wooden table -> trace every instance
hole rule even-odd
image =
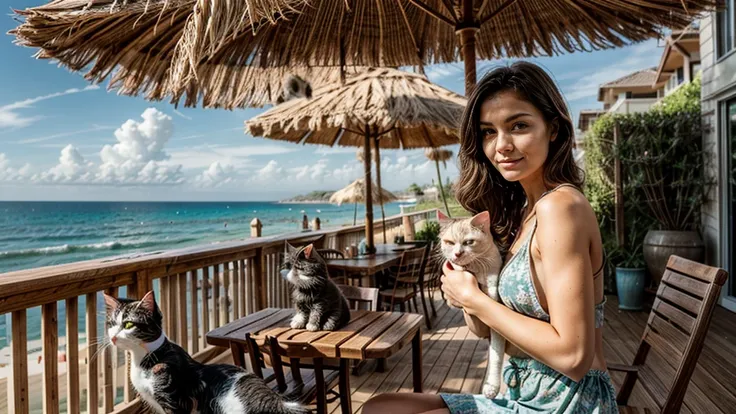
[[[403,251],[417,247],[410,244],[380,244],[375,246],[377,250],[375,254],[346,259],[335,259],[325,260],[329,269],[340,270],[345,271],[350,274],[360,274],[372,276],[393,266],[399,265]]]
[[[352,311],[350,324],[337,331],[323,331],[311,332],[301,329],[293,329],[289,327],[295,309],[267,308],[208,332],[206,338],[207,344],[230,348],[233,352],[234,363],[244,366],[241,352],[247,344],[245,337],[247,333],[260,346],[265,345],[268,337],[275,337],[291,358],[338,358],[342,360],[359,360],[388,358],[410,343],[412,347],[413,378],[414,392],[422,392],[422,364],[421,329],[422,315],[396,312],[380,312],[360,310]],[[341,368],[339,386],[341,395],[350,395],[348,364],[341,361]],[[350,398],[346,398],[346,404],[341,404],[343,412],[351,413]]]

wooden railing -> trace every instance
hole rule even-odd
[[[138,410],[139,402],[129,381],[129,359],[106,344],[102,292],[137,299],[153,288],[164,316],[164,330],[169,338],[183,347],[199,361],[208,362],[225,350],[206,346],[205,335],[209,330],[266,307],[291,307],[289,290],[279,271],[285,240],[296,246],[314,242],[320,247],[339,249],[358,243],[364,236],[364,225],[353,226],[219,243],[152,254],[102,259],[0,274],[0,319],[10,314],[12,369],[5,388],[0,377],[0,411],[20,414],[32,412],[57,413],[126,413]],[[391,242],[400,227],[413,234],[414,222],[435,218],[435,209],[386,218],[386,228]],[[41,362],[29,361],[29,314],[38,312],[40,306],[41,345]],[[59,310],[64,310],[65,352],[59,353]],[[43,371],[34,375],[28,375],[31,363],[42,363]],[[80,319],[86,336],[83,349],[79,349]],[[376,224],[375,241],[382,240],[380,220]],[[60,376],[60,368],[67,371]]]

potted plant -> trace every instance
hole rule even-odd
[[[643,256],[652,279],[659,284],[670,256],[675,255],[702,262],[704,258],[704,243],[699,232],[701,207],[713,182],[706,172],[706,159],[702,141],[701,114],[699,104],[699,82],[694,82],[667,97],[662,103],[646,113],[634,115],[632,121],[621,126],[623,139],[616,152],[621,157],[629,185],[634,186],[657,224],[655,228],[650,228],[643,241]]]
[[[615,278],[619,309],[624,310],[638,311],[643,309],[647,272],[641,248],[628,249],[624,248],[615,249],[611,257],[611,261],[615,267]]]

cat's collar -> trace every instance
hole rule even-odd
[[[148,353],[152,353],[159,349],[165,342],[167,338],[166,337],[164,333],[160,333],[162,334],[157,339],[152,342],[146,343],[143,344],[145,348]]]

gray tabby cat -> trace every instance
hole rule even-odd
[[[277,97],[273,105],[277,105],[292,99],[301,98],[312,98],[312,91],[311,84],[299,76],[291,74],[285,77],[281,93]]]
[[[239,367],[228,365],[205,365],[194,360],[180,347],[167,339],[161,328],[162,315],[155,301],[153,292],[149,292],[140,301],[104,296],[107,307],[107,333],[111,344],[130,353],[131,359],[130,380],[143,401],[157,414],[197,413],[202,414],[294,414],[307,412],[296,403],[288,402],[266,385],[263,380]]]
[[[490,217],[487,211],[478,214],[471,218],[461,219],[450,219],[438,211],[438,217],[441,227],[440,237],[441,241],[441,251],[444,258],[451,263],[453,268],[467,271],[475,275],[482,291],[494,300],[499,302],[498,287],[499,277],[502,265],[502,258],[498,247],[494,240],[490,230]],[[483,387],[483,394],[488,398],[494,398],[499,391],[502,379],[502,368],[506,341],[501,335],[491,330],[487,372]]]
[[[291,327],[295,329],[306,329],[310,331],[325,330],[337,330],[348,324],[350,320],[350,310],[348,302],[334,282],[329,278],[326,264],[312,244],[297,249],[286,242],[285,260],[282,269],[282,275],[295,287],[291,295],[298,310],[291,321]]]

